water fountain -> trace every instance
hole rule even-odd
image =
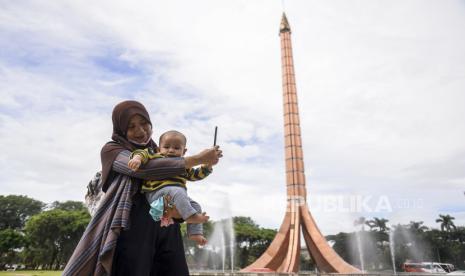
[[[391,259],[393,271],[394,275],[397,275],[395,259],[395,250],[394,235],[394,231],[395,231],[393,227],[390,227],[389,234],[389,243]]]
[[[225,272],[229,271],[234,272],[235,237],[233,225],[233,219],[231,215],[229,200],[226,194],[224,199],[220,201],[225,205],[221,206],[220,215],[223,217],[213,223],[213,229],[211,233],[207,238],[208,242],[202,249],[202,255],[197,265],[203,269]]]
[[[220,239],[221,245],[220,250],[221,248],[222,264],[222,271],[225,272],[226,250],[225,236],[224,229],[221,229],[224,231],[220,231]]]
[[[415,237],[411,232],[411,229],[405,227],[401,227],[399,230],[402,237],[408,249],[409,257],[411,259],[419,262],[423,261],[423,252],[425,252],[423,246]]]
[[[232,218],[228,218],[220,220],[214,223],[214,227],[212,233],[208,238],[208,242],[204,249],[204,256],[202,257],[203,263],[212,263],[211,267],[207,267],[208,269],[219,270],[225,272],[229,268],[230,272],[234,270],[234,249],[235,245]]]
[[[228,221],[228,228],[230,235],[229,243],[230,253],[230,262],[231,272],[235,271],[234,270],[234,266],[235,248],[235,240],[234,223],[232,217],[230,217],[230,218]]]
[[[357,243],[359,254],[361,268],[362,272],[365,272],[364,259],[363,248],[362,239],[360,233],[360,231],[355,231],[355,232]]]

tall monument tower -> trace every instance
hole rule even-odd
[[[300,236],[301,231],[310,254],[319,269],[324,272],[343,273],[356,273],[360,271],[343,260],[329,245],[317,226],[308,208],[306,198],[307,193],[306,188],[299,115],[293,59],[291,40],[291,29],[285,14],[283,13],[280,29],[283,89],[285,155],[287,198],[287,210],[282,224],[276,236],[268,248],[254,263],[243,269],[245,271],[258,271],[264,269],[281,272],[295,272],[299,271],[300,253]]]

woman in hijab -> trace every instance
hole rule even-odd
[[[179,224],[175,223],[167,227],[160,227],[160,222],[153,221],[149,214],[150,207],[145,198],[139,191],[142,180],[159,180],[183,174],[187,168],[206,163],[216,164],[222,156],[221,150],[217,147],[205,150],[196,155],[182,158],[164,158],[151,160],[141,169],[135,172],[128,167],[129,156],[133,150],[143,148],[156,149],[156,143],[151,139],[152,131],[152,124],[148,113],[141,103],[134,101],[125,101],[116,105],[112,113],[113,128],[112,141],[105,144],[101,151],[102,167],[102,190],[106,192],[104,197],[65,268],[63,275],[90,275],[179,276],[189,275],[187,267]]]

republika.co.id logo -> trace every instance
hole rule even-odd
[[[288,213],[298,207],[307,204],[312,211],[323,212],[356,213],[375,213],[392,212],[396,209],[402,209],[423,208],[423,199],[400,198],[392,199],[386,195],[372,196],[374,195],[326,195],[322,196],[315,196],[310,199],[308,204],[303,196],[294,196],[288,197]]]

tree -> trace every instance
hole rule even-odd
[[[83,202],[79,201],[69,201],[61,202],[55,201],[50,205],[51,209],[58,209],[68,211],[87,211],[87,209]]]
[[[237,264],[241,267],[244,267],[250,264],[258,258],[268,247],[271,243],[275,236],[277,232],[276,230],[263,228],[259,227],[250,217],[234,217],[234,229],[236,236],[237,252],[238,252],[237,256],[238,260]]]
[[[453,228],[455,231],[456,227],[454,223],[453,222],[453,221],[455,218],[449,215],[441,215],[440,213],[439,217],[441,218],[436,219],[437,224],[438,223],[442,223],[440,225],[442,231],[446,230],[446,232],[451,232]]]
[[[366,222],[365,220],[365,225],[369,226],[370,230],[371,231],[375,231],[376,226],[373,220],[367,220]]]
[[[19,195],[10,195],[6,196],[0,195],[0,230],[9,228],[14,229],[22,229],[24,226],[27,219],[32,216],[40,212],[44,205],[42,202],[25,196]]]
[[[62,265],[64,265],[72,253],[87,225],[90,219],[90,215],[85,211],[69,211],[57,209],[45,211],[30,218],[26,224],[25,228],[25,232],[28,236],[29,240],[29,245],[26,249],[26,255],[32,256],[31,263],[35,264],[39,264],[46,268],[53,269],[57,269]]]
[[[17,250],[22,248],[25,244],[25,239],[24,235],[20,232],[16,230],[12,229],[5,229],[0,231],[0,270],[7,264],[18,263],[19,259],[17,252]]]
[[[353,259],[350,257],[358,255],[357,254],[357,248],[351,244],[351,240],[353,240],[353,234],[352,234],[341,232],[335,235],[329,235],[325,237],[328,242],[332,241],[333,245],[332,248],[337,252],[340,257],[349,262],[356,261],[354,257]]]
[[[428,227],[424,226],[422,221],[414,222],[416,221],[410,221],[409,225],[409,229],[414,233],[422,233],[428,230]]]
[[[378,228],[380,232],[387,232],[388,229],[389,231],[389,227],[387,227],[387,223],[389,220],[382,218],[380,218],[374,217],[373,220],[369,220],[368,222],[374,227],[372,228]]]

